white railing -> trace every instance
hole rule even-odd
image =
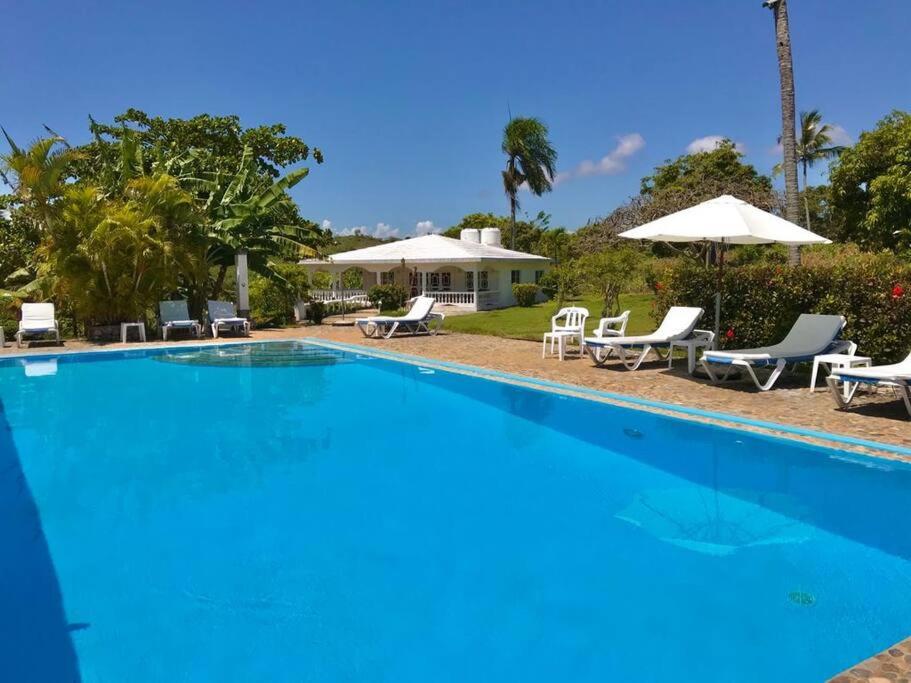
[[[474,305],[475,301],[475,296],[473,291],[429,291],[425,290],[422,295],[434,298],[438,304],[461,305]]]
[[[367,301],[367,294],[366,290],[360,289],[340,289],[338,290],[326,289],[320,290],[310,290],[309,295],[312,300],[324,302],[324,303],[350,301]]]

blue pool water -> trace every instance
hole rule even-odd
[[[29,682],[296,681],[820,681],[911,633],[911,537],[908,530],[911,471],[907,467],[480,379],[291,342],[169,352],[83,355],[38,362],[0,362],[0,680]]]

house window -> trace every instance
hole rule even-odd
[[[519,284],[521,281],[521,270],[511,270],[511,284]]]
[[[478,291],[488,291],[488,271],[478,271]],[[474,272],[469,270],[466,274],[466,291],[474,291]]]
[[[539,284],[542,277],[543,277],[544,271],[542,270],[536,270],[534,274],[534,282],[535,284]]]
[[[488,291],[489,288],[488,273],[487,271],[479,271],[479,291]]]
[[[391,285],[395,284],[394,279],[394,271],[389,271],[387,272],[382,272],[380,282],[381,285]]]
[[[466,274],[466,280],[465,278],[466,286],[466,291],[474,291],[474,272],[469,270]]]
[[[440,273],[430,273],[430,280],[429,289],[432,291],[440,291]]]
[[[451,291],[451,273],[447,272],[442,272],[444,273],[440,273],[440,285],[442,291]]]

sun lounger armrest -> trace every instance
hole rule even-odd
[[[708,345],[712,344],[715,336],[713,331],[708,330],[694,329],[690,339],[704,343]]]
[[[839,339],[832,342],[831,347],[824,353],[837,354],[855,355],[858,347],[856,343],[850,340],[843,340]]]

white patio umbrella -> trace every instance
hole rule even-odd
[[[723,244],[734,244],[738,245],[777,243],[792,245],[827,244],[831,241],[784,219],[755,207],[744,201],[729,195],[724,195],[620,233],[620,237],[653,241],[676,242],[713,242],[721,244],[718,262],[718,282],[715,305],[715,331],[716,345],[720,329],[720,309],[723,266]]]

